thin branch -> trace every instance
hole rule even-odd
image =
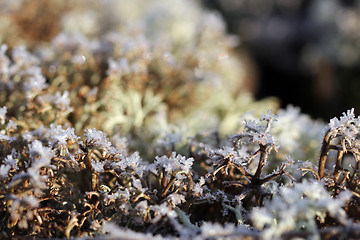
[[[266,166],[267,160],[268,155],[266,149],[267,151],[266,146],[262,145],[260,145],[260,158],[259,162],[258,167],[253,178],[256,179],[260,179],[260,176],[264,167]]]
[[[330,128],[326,133],[323,140],[321,150],[319,162],[318,173],[319,179],[323,178],[324,174],[325,166],[327,159],[328,153],[330,149],[329,148],[330,142],[332,138],[332,132]]]

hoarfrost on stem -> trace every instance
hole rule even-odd
[[[265,207],[259,208],[255,208],[251,213],[251,218],[255,227],[262,230],[261,235],[264,239],[268,239],[281,238],[282,234],[292,231],[308,231],[312,234],[318,235],[318,227],[315,218],[317,217],[320,222],[324,222],[327,214],[343,224],[348,222],[345,211],[342,208],[352,195],[350,192],[341,192],[338,198],[332,198],[321,182],[316,181],[312,182],[305,181],[301,183],[295,183],[293,187],[280,187],[280,194],[273,196],[272,200],[265,203]]]
[[[188,173],[191,169],[194,159],[192,158],[187,158],[183,156],[179,155],[181,154],[176,155],[176,151],[175,153],[174,151],[170,157],[164,156],[159,157],[157,156],[155,161],[154,164],[155,165],[159,167],[164,167],[165,171],[171,174],[179,172],[183,172]]]
[[[89,144],[94,146],[97,147],[105,149],[110,149],[111,145],[111,143],[108,139],[105,133],[94,128],[92,129],[86,129],[85,132],[86,140],[86,144]]]

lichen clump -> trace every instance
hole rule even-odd
[[[29,12],[38,10],[41,2],[24,1],[24,8],[14,2],[7,4],[9,14],[1,16],[2,44],[0,48],[0,190],[0,237],[9,238],[33,237],[38,238],[63,238],[78,237],[143,239],[147,238],[216,239],[239,239],[322,238],[359,237],[358,214],[359,208],[358,167],[360,121],[351,109],[339,119],[333,118],[328,125],[313,120],[292,106],[278,110],[275,99],[255,101],[244,87],[245,71],[240,60],[232,54],[236,41],[225,33],[224,24],[218,15],[203,10],[194,1],[130,1],[79,1],[74,5],[61,1],[47,1],[46,9],[58,8],[59,12],[45,11],[53,28],[50,38],[40,37],[45,28],[35,28],[27,33],[24,27],[31,20],[17,16],[20,11],[41,23],[42,16]]]

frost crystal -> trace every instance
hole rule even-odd
[[[332,137],[328,140],[331,141],[331,138],[337,138],[340,140],[340,144],[344,152],[350,151],[354,152],[358,152],[359,142],[358,138],[359,134],[360,124],[360,117],[355,118],[354,110],[353,108],[345,113],[344,111],[342,118],[341,116],[339,121],[336,117],[331,119],[329,125],[330,129],[328,133]]]
[[[54,102],[60,109],[64,111],[67,110],[71,110],[69,97],[69,93],[68,91],[64,91],[62,95],[61,94],[60,92],[56,92],[55,96],[54,97]]]
[[[7,81],[9,77],[9,73],[10,71],[9,67],[10,65],[10,61],[8,57],[6,55],[7,47],[8,49],[7,45],[3,44],[0,47],[0,76],[2,77],[2,81]]]
[[[199,181],[199,182],[194,185],[193,191],[195,195],[200,196],[203,194],[203,185],[205,184],[205,180],[204,177],[201,177]]]
[[[79,137],[75,135],[74,130],[75,132],[74,128],[67,127],[69,128],[65,129],[61,127],[63,126],[52,124],[51,124],[50,127],[50,129],[47,129],[45,135],[46,138],[49,139],[50,144],[54,146],[66,146],[68,141],[75,142],[79,139]]]
[[[15,168],[18,169],[17,163],[17,159],[16,158],[18,157],[19,153],[17,153],[15,149],[12,149],[12,153],[6,156],[5,160],[4,158],[4,162],[6,165],[10,165],[10,166]]]
[[[152,205],[151,204],[150,209],[155,212],[154,213],[155,217],[152,220],[153,223],[156,223],[160,221],[163,217],[167,217],[171,219],[177,217],[177,213],[169,207],[168,203],[166,202],[165,202],[159,205]]]
[[[33,163],[32,168],[38,169],[44,166],[45,166],[49,165],[51,160],[54,155],[53,151],[49,148],[43,146],[41,142],[38,140],[34,140],[29,146],[30,157],[33,159]]]
[[[280,187],[280,195],[273,196],[272,201],[266,202],[265,207],[254,209],[251,214],[251,217],[256,227],[263,230],[261,233],[264,239],[270,239],[279,238],[284,233],[292,231],[305,230],[309,231],[316,235],[317,233],[317,225],[314,219],[318,217],[322,223],[327,213],[334,218],[345,224],[346,222],[346,216],[345,212],[342,208],[351,197],[351,193],[342,191],[337,199],[332,198],[322,184],[318,182],[309,182],[305,181],[301,183],[295,183],[293,187]]]
[[[166,239],[159,235],[155,235],[155,236],[150,233],[145,234],[136,232],[129,229],[124,229],[119,227],[113,223],[109,222],[106,222],[103,227],[102,230],[103,232],[109,234],[107,235],[109,239],[114,239],[133,240],[139,240],[148,239],[161,240]]]
[[[92,166],[96,172],[104,172],[104,164],[107,162],[97,162],[99,161],[92,160]]]
[[[260,119],[263,121],[272,122],[277,121],[277,116],[273,114],[272,114],[270,110],[268,110],[266,114],[262,113],[261,114],[262,118]]]
[[[0,165],[0,178],[4,178],[8,176],[8,173],[11,167],[11,165]]]
[[[2,107],[0,109],[0,123],[3,123],[6,118],[7,108],[6,106]]]
[[[164,156],[160,157],[156,157],[156,161],[153,163],[157,166],[163,167],[168,173],[175,173],[179,171],[188,172],[189,172],[193,163],[194,159],[190,158],[186,159],[186,157],[179,155],[181,154],[176,155],[176,154],[174,151],[170,157]]]
[[[341,128],[351,123],[357,123],[356,126],[359,122],[359,118],[355,119],[354,108],[347,110],[346,114],[344,111],[342,117],[340,117],[340,120],[336,117],[330,120],[329,127],[333,130],[339,128]]]
[[[208,151],[210,156],[213,157],[219,157],[223,159],[231,159],[231,163],[232,162],[237,165],[242,165],[242,164],[247,162],[247,160],[249,157],[248,153],[245,151],[247,151],[246,147],[244,147],[240,149],[235,150],[234,147],[224,146],[223,148],[215,149],[208,148],[207,151]]]
[[[6,128],[8,131],[11,130],[15,130],[17,127],[17,123],[12,120],[9,120],[7,125]]]
[[[12,57],[17,66],[20,67],[32,65],[36,65],[39,63],[39,59],[26,50],[25,46],[22,45],[22,46],[15,47],[12,52]]]
[[[43,77],[41,73],[41,69],[38,67],[32,67],[28,69],[27,70],[27,74],[31,76],[26,83],[25,81],[24,84],[24,90],[25,92],[40,91],[47,88],[49,86],[46,84],[46,80],[45,77]]]
[[[58,108],[63,111],[72,111],[72,109],[70,106],[69,93],[68,91],[64,91],[62,95],[60,92],[56,92],[55,95],[43,95],[39,97],[39,100],[43,102],[47,102],[51,104],[52,104]]]
[[[171,194],[166,198],[169,199],[172,204],[173,205],[175,206],[180,204],[184,202],[185,202],[185,196],[180,194],[174,193]]]
[[[239,141],[239,143],[247,143],[251,144],[256,143],[260,145],[261,146],[266,146],[270,149],[272,148],[276,150],[277,150],[278,146],[277,147],[277,142],[270,132],[273,122],[277,120],[276,116],[272,114],[269,110],[267,114],[262,114],[262,119],[260,120],[266,123],[256,123],[255,121],[251,120],[245,120],[245,128],[243,132],[232,136],[232,140]]]
[[[4,140],[7,141],[12,141],[16,138],[8,136],[1,133],[0,134],[0,141]]]
[[[88,144],[90,144],[100,148],[109,149],[111,146],[111,141],[110,143],[105,133],[94,128],[95,129],[87,129],[85,130],[86,142]]]

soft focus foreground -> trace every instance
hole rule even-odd
[[[2,237],[28,237],[51,238],[87,237],[124,239],[167,238],[196,239],[248,238],[253,239],[300,238],[327,239],[345,237],[360,238],[360,228],[357,224],[359,214],[358,159],[360,121],[350,109],[339,119],[333,118],[328,126],[313,120],[293,106],[278,110],[276,99],[254,100],[246,90],[247,72],[243,59],[235,57],[232,52],[237,43],[236,38],[226,35],[223,22],[216,14],[204,11],[194,1],[87,1],[67,2],[53,1],[22,1],[2,2],[0,64],[0,212]]]

